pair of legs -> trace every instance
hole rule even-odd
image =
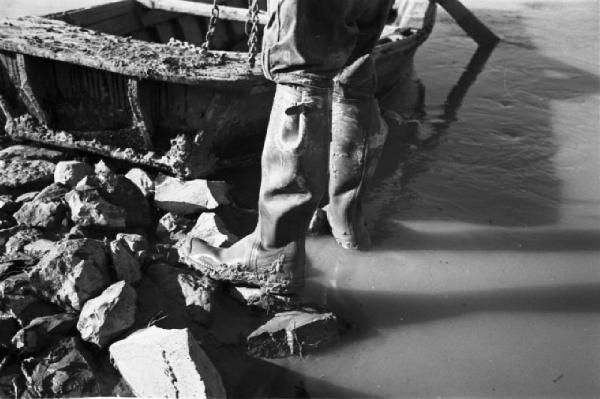
[[[360,202],[368,167],[368,145],[370,136],[380,128],[379,110],[374,96],[375,80],[374,66],[370,53],[380,36],[393,0],[268,0],[269,21],[265,29],[262,58],[265,75],[278,84],[263,149],[258,223],[254,232],[228,249],[213,248],[199,240],[190,239],[182,249],[182,260],[214,278],[240,284],[257,285],[279,293],[293,292],[303,286],[305,257],[304,242],[310,220],[325,193],[329,195],[328,217],[334,236],[345,247],[357,248],[369,241],[364,226]]]

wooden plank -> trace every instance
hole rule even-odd
[[[239,85],[269,85],[263,76],[259,61],[251,68],[246,61],[246,54],[235,52],[212,51],[207,55],[202,55],[199,48],[193,49],[146,42],[99,33],[83,28],[72,26],[60,21],[34,17],[22,17],[24,18],[0,20],[0,50],[19,53],[101,69],[125,75],[163,81],[210,86],[229,85],[234,82]]]
[[[194,2],[183,0],[135,0],[139,3],[149,8],[182,13],[186,14],[210,17],[212,13],[212,4]],[[232,7],[221,5],[219,7],[219,18],[225,20],[231,20],[245,22],[248,17],[248,10],[243,8]],[[259,11],[259,23],[263,25],[267,23],[267,13],[264,11]]]
[[[22,100],[27,105],[30,112],[42,123],[49,126],[51,121],[51,116],[48,111],[43,105],[43,101],[44,91],[40,77],[42,77],[44,72],[39,70],[32,65],[34,62],[30,57],[22,54],[17,54],[17,63],[20,80],[19,92]]]
[[[118,0],[120,1],[112,2],[107,4],[74,10],[48,15],[47,18],[63,20],[80,26],[86,27],[90,25],[114,18],[124,14],[133,12],[136,7],[136,2],[133,0]]]

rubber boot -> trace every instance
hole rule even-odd
[[[181,260],[214,279],[229,281],[237,284],[263,287],[272,293],[293,293],[301,289],[304,283],[305,239],[309,221],[327,187],[327,171],[331,121],[331,89],[320,89],[297,86],[278,85],[276,92],[262,155],[258,224],[254,232],[229,248],[223,249],[211,247],[199,239],[190,238],[180,250]]]
[[[340,246],[347,249],[362,250],[368,249],[371,245],[369,234],[366,228],[362,207],[365,186],[369,176],[369,170],[373,171],[379,158],[370,153],[370,145],[375,139],[380,141],[382,133],[388,132],[383,126],[377,101],[374,96],[375,81],[372,61],[371,57],[363,57],[345,69],[334,88],[332,110],[332,138],[330,150],[329,173],[329,203],[326,208],[327,216],[334,237]]]

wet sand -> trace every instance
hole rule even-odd
[[[338,248],[330,237],[311,238],[307,246],[310,255],[309,290],[324,300],[354,326],[340,346],[302,358],[271,362],[296,372],[297,380],[314,397],[600,397],[600,104],[598,30],[598,1],[489,1],[465,1],[504,41],[493,51],[480,74],[465,75],[465,69],[477,47],[442,11],[431,39],[418,51],[417,69],[424,86],[429,139],[421,143],[406,163],[399,164],[396,155],[406,149],[391,139],[366,206],[375,245],[370,253],[349,253]],[[4,16],[66,10],[79,2],[22,2],[2,0]],[[465,97],[457,96],[474,80]],[[475,65],[487,55],[479,54],[473,61]]]

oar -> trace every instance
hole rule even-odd
[[[493,46],[499,42],[500,38],[488,28],[469,10],[458,0],[434,0],[439,4],[448,12],[462,29],[474,40],[481,46]]]

